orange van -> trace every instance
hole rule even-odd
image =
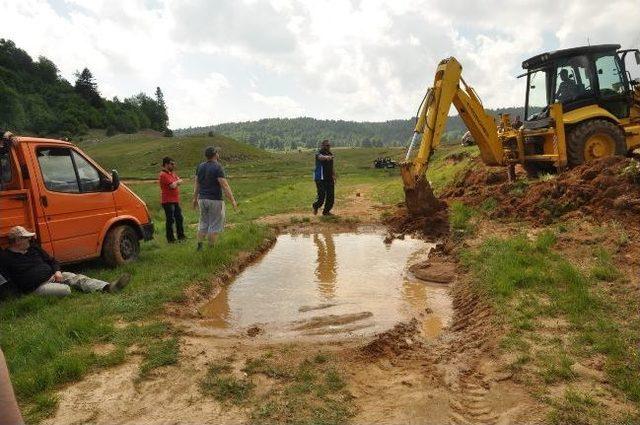
[[[130,262],[137,258],[140,248],[140,241],[153,239],[153,225],[146,204],[120,181],[116,170],[108,173],[72,143],[59,140],[25,137],[17,137],[10,140],[0,141],[0,246],[7,247],[7,230],[16,225],[21,225],[36,233],[43,248],[62,263],[75,262],[101,257],[110,265],[114,266]]]

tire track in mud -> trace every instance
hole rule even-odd
[[[461,280],[457,280],[451,288],[451,292],[454,311],[453,323],[450,328],[451,338],[446,342],[446,346],[438,361],[451,364],[458,370],[457,379],[450,382],[449,421],[450,425],[494,425],[498,423],[500,415],[493,407],[488,397],[489,391],[489,378],[480,370],[486,357],[495,350],[495,328],[491,322],[493,315],[492,309],[473,289],[471,283],[459,274]]]
[[[474,377],[463,378],[460,383],[460,391],[457,396],[450,401],[450,424],[455,425],[468,425],[472,424],[493,425],[497,423],[499,416],[494,410],[487,400],[486,396],[489,391],[482,385],[482,381]]]

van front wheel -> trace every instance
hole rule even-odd
[[[138,257],[140,249],[139,239],[135,230],[130,225],[121,225],[111,229],[107,235],[103,247],[103,258],[106,263],[113,267],[125,264],[134,261]]]

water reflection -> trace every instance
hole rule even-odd
[[[335,295],[336,287],[337,265],[335,244],[332,233],[324,233],[320,234],[316,233],[313,236],[313,241],[316,247],[317,251],[315,274],[318,285],[318,289],[321,295],[327,300],[333,299]]]
[[[199,309],[212,327],[223,329],[248,327],[258,324],[268,332],[271,337],[301,335],[296,329],[305,326],[306,320],[314,324],[313,333],[331,335],[347,332],[363,335],[388,329],[398,322],[415,317],[426,319],[425,334],[436,335],[450,315],[450,301],[445,288],[431,288],[407,278],[407,260],[418,255],[424,255],[429,247],[424,242],[410,238],[395,241],[390,246],[383,243],[384,235],[379,233],[340,233],[322,232],[308,235],[281,235],[273,249],[255,264],[247,268],[227,288],[222,288],[218,295]],[[424,311],[428,305],[432,314]]]

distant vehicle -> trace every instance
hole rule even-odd
[[[373,162],[374,164],[374,168],[379,168],[377,169],[386,168],[396,168],[398,165],[398,163],[390,158],[391,157],[379,157]]]
[[[19,137],[11,140],[0,140],[0,246],[7,247],[7,231],[14,226],[20,225],[36,233],[41,246],[62,263],[76,262],[101,257],[110,265],[120,265],[134,260],[139,256],[140,241],[153,239],[153,224],[145,203],[120,181],[116,170],[108,173],[72,143],[60,140],[25,137]]]

